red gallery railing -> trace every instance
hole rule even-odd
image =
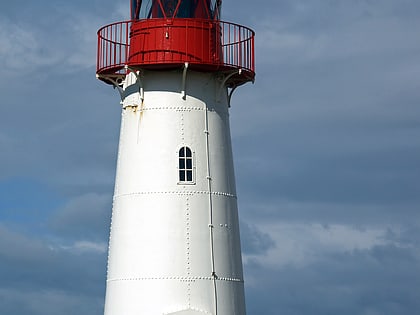
[[[126,21],[122,22],[117,22],[103,27],[97,32],[98,36],[97,63],[97,74],[108,74],[117,73],[122,70],[127,63],[129,48],[129,34],[131,23],[131,21]]]
[[[130,67],[153,68],[166,68],[181,65],[188,61],[190,68],[205,71],[218,71],[241,70],[240,77],[236,79],[239,84],[254,79],[255,73],[254,50],[254,31],[246,27],[236,24],[227,22],[195,19],[148,19],[142,20],[117,22],[103,27],[98,32],[97,74],[101,76],[125,74],[125,65]]]

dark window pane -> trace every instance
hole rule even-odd
[[[192,169],[192,159],[188,159],[186,160],[187,164],[186,168],[188,169]]]
[[[188,18],[192,18],[193,16],[194,5],[192,2],[192,0],[184,0],[182,1],[177,14],[177,17]]]
[[[185,169],[185,159],[181,158],[179,160],[179,169]]]
[[[181,181],[185,181],[185,171],[181,170],[179,172],[179,180]]]
[[[184,153],[185,147],[182,147],[179,152],[179,157],[185,157],[185,151]]]
[[[190,182],[193,180],[192,177],[192,171],[187,171],[187,181],[191,181]]]
[[[192,155],[191,150],[187,147],[185,147],[186,155],[186,157],[192,157]]]

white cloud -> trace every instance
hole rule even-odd
[[[24,75],[24,72],[39,67],[52,65],[58,61],[57,55],[53,53],[48,44],[42,42],[42,34],[34,28],[32,28],[5,20],[2,21],[0,21],[0,64],[2,68],[8,72],[21,71],[20,75]]]
[[[83,253],[87,252],[98,253],[105,253],[107,250],[107,244],[103,242],[80,241],[79,241],[78,241],[69,246],[65,245],[58,246],[61,250],[62,249],[77,253]]]
[[[364,229],[359,229],[351,226],[339,224],[326,225],[316,224],[290,223],[267,223],[258,226],[260,230],[269,235],[274,241],[276,246],[269,248],[265,254],[261,255],[244,255],[245,264],[249,261],[257,262],[266,268],[274,269],[278,269],[288,265],[293,265],[296,267],[303,267],[314,263],[323,260],[325,256],[335,253],[343,253],[352,252],[358,250],[367,250],[379,245],[384,245],[388,243],[384,238],[388,231],[386,227],[381,228],[377,227],[371,227]]]

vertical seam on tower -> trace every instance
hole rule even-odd
[[[186,247],[187,273],[187,277],[191,277],[190,253],[190,206],[189,197],[187,194],[186,199]],[[192,306],[191,305],[191,281],[187,281],[187,293],[188,307]]]
[[[213,223],[213,207],[212,190],[211,177],[209,148],[210,150],[209,141],[209,131],[208,112],[208,108],[206,103],[204,103],[205,127],[204,133],[205,135],[206,149],[207,171],[207,177],[209,196],[209,222],[210,244],[211,266],[212,271],[211,272],[211,276],[213,284],[214,292],[214,307],[215,315],[219,314],[218,313],[217,300],[217,289],[216,278],[217,278],[215,269],[214,246]]]
[[[184,114],[181,110],[181,124],[180,122],[181,130],[181,140],[183,144],[185,141],[185,135],[184,128],[185,130],[184,121]]]

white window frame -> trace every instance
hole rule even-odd
[[[177,154],[177,165],[178,163],[177,170],[178,184],[183,185],[187,184],[188,185],[193,185],[196,183],[195,180],[195,153],[189,146],[185,145],[183,145],[178,149]],[[188,180],[188,175],[190,171],[191,176],[191,180]],[[191,156],[187,156],[188,150],[187,152],[188,149],[191,154]],[[191,165],[191,167],[187,167],[188,165],[188,161],[190,161]],[[183,179],[185,180],[182,180],[182,174],[184,175]],[[183,153],[180,151],[184,149]]]

